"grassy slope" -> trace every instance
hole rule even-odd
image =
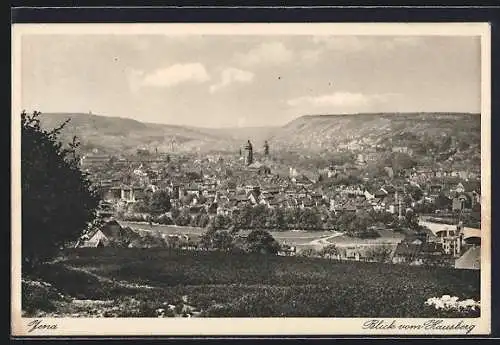
[[[300,117],[284,126],[271,140],[279,146],[294,148],[307,148],[313,150],[329,149],[340,143],[346,142],[351,140],[368,139],[374,144],[390,138],[397,140],[400,133],[411,133],[415,135],[414,142],[427,137],[437,138],[444,134],[453,135],[459,138],[470,138],[471,142],[480,145],[480,116],[476,114],[458,113],[447,114],[435,113],[409,114],[365,114],[343,115],[309,115]]]
[[[189,296],[189,303],[204,311],[205,316],[289,316],[370,317],[445,317],[451,314],[439,314],[435,309],[424,307],[425,300],[431,297],[449,294],[463,299],[470,298],[479,299],[479,273],[474,271],[463,271],[446,269],[349,262],[336,262],[320,259],[284,257],[272,257],[248,255],[236,256],[224,253],[183,253],[157,249],[72,249],[64,261],[46,267],[39,273],[43,280],[50,283],[66,296],[83,299],[115,300],[115,316],[152,316],[154,310],[167,303],[177,303],[183,295]],[[59,302],[55,309],[62,313],[75,312],[74,303]],[[33,311],[36,300],[29,296],[25,298],[25,309]],[[130,308],[131,300],[138,306]]]
[[[364,114],[342,115],[311,115],[299,117],[282,127],[227,128],[215,129],[143,123],[130,119],[84,114],[42,114],[42,124],[51,129],[68,118],[72,119],[64,133],[66,139],[75,135],[79,136],[87,147],[105,148],[119,152],[126,150],[132,151],[141,146],[157,148],[161,151],[169,151],[171,140],[175,136],[177,150],[195,151],[200,150],[204,152],[221,150],[234,152],[250,138],[257,152],[261,152],[264,139],[269,139],[272,152],[279,151],[295,150],[311,152],[330,150],[340,143],[365,138],[370,140],[373,145],[391,139],[395,140],[395,145],[399,145],[399,136],[410,133],[415,136],[410,142],[417,142],[431,138],[437,138],[444,134],[452,135],[478,146],[480,142],[480,116],[476,114],[444,114],[434,113],[412,114]]]
[[[46,128],[55,128],[69,118],[70,121],[62,132],[62,140],[70,140],[74,135],[78,136],[84,145],[89,148],[97,148],[115,152],[132,151],[140,147],[157,148],[161,151],[171,151],[171,142],[174,138],[177,150],[190,150],[202,147],[209,149],[225,148],[234,146],[231,138],[195,128],[180,126],[144,123],[132,119],[75,113],[46,113],[41,116],[42,126]]]

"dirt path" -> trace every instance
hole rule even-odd
[[[326,246],[332,244],[332,243],[328,241],[329,239],[344,235],[345,234],[341,232],[337,232],[332,235],[313,240],[306,244],[309,244],[307,245],[322,246]]]

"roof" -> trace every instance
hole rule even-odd
[[[308,177],[304,175],[299,175],[301,176],[297,176],[295,181],[297,182],[295,183],[312,183],[312,182]]]
[[[257,200],[259,196],[259,193],[254,190],[250,190],[252,191],[248,192],[247,197],[248,195],[248,198],[253,195],[253,197]]]
[[[383,190],[384,189],[380,189],[373,194],[377,197],[383,196],[382,197],[387,195],[388,194],[387,191]]]
[[[263,164],[259,162],[254,162],[247,167],[249,168],[255,168],[257,169],[263,166]]]
[[[399,243],[396,248],[394,255],[397,256],[414,256],[418,254],[420,250],[421,245],[414,244],[410,243]]]
[[[480,247],[473,247],[468,250],[459,258],[455,261],[455,268],[458,269],[480,269],[480,265],[481,261],[480,256]]]
[[[99,231],[101,231],[106,237],[111,238],[117,238],[121,236],[122,234],[122,228],[120,224],[115,220],[111,220],[107,222],[102,226],[102,227],[94,232],[90,237],[92,237]]]

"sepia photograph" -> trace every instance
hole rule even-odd
[[[16,335],[50,335],[365,334],[435,334],[458,335],[487,334],[490,330],[490,190],[489,25],[480,23],[453,24],[13,24],[12,203],[12,327]]]

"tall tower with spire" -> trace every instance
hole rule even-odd
[[[245,148],[246,153],[246,157],[245,161],[246,165],[249,165],[253,163],[253,147],[250,141],[251,140],[248,140],[246,145]]]
[[[175,152],[175,148],[176,142],[175,137],[173,137],[170,142],[171,146],[171,151],[174,152]]]

